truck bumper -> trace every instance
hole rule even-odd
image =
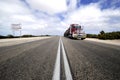
[[[73,34],[72,37],[75,38],[79,38],[77,39],[81,38],[85,39],[86,38],[86,34]]]

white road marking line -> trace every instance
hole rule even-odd
[[[60,80],[60,39],[59,42],[57,54],[55,65],[53,76],[52,80]]]
[[[60,80],[60,66],[61,68],[60,63],[60,47],[62,47],[63,58],[64,64],[64,68],[65,72],[66,80],[73,80],[72,76],[69,65],[65,51],[63,43],[61,39],[61,38],[60,36],[59,42],[57,54],[55,65],[54,71],[53,75],[52,80]]]
[[[66,80],[73,80],[70,69],[69,65],[65,51],[63,43],[60,37],[62,47],[62,51],[63,55],[64,66],[66,78]]]

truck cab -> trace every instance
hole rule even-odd
[[[86,35],[82,28],[79,24],[71,24],[70,27],[70,34],[72,38],[74,38],[84,40],[86,37]]]

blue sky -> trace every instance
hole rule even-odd
[[[84,31],[87,33],[97,34],[102,30],[104,30],[106,32],[116,31],[120,31],[120,0],[0,0],[0,5],[3,7],[0,7],[0,35],[5,35],[12,34],[11,24],[22,24],[22,34],[45,35],[43,34],[58,35],[62,35],[69,26],[70,24],[75,23],[82,24],[80,25],[84,26]],[[16,35],[19,35],[19,31],[16,31]]]

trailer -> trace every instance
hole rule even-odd
[[[67,37],[71,38],[84,40],[86,37],[85,31],[84,33],[82,26],[81,28],[81,25],[77,24],[71,24],[69,28],[65,31],[64,36]]]

